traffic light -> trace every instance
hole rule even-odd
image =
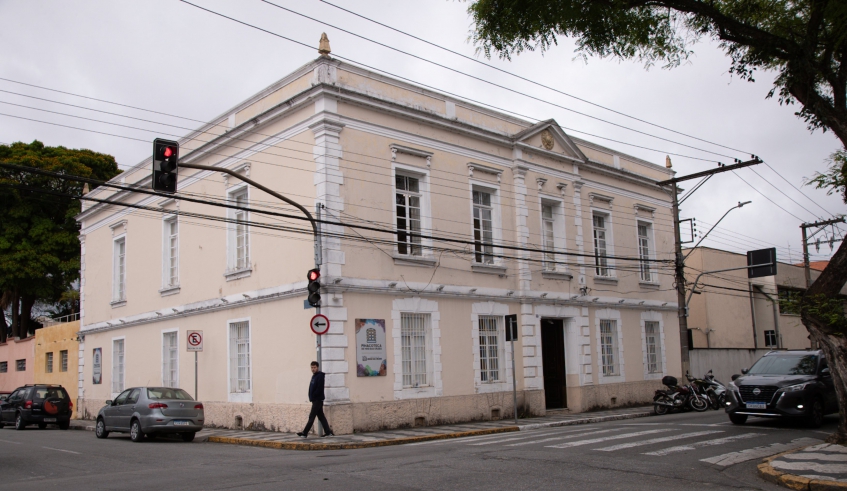
[[[308,294],[308,303],[313,307],[320,307],[320,303],[321,299],[319,277],[320,279],[320,268],[310,270],[307,274],[308,284],[307,288]]]
[[[155,139],[153,150],[153,165],[152,188],[157,191],[172,193],[176,192],[177,184],[177,178],[179,146],[178,142],[174,141],[159,139]]]

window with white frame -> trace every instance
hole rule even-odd
[[[249,321],[234,322],[229,324],[230,379],[230,393],[250,393],[252,381],[251,374],[251,361],[250,330]]]
[[[640,280],[644,282],[651,282],[655,281],[651,267],[652,239],[652,225],[647,222],[638,221],[637,226],[639,260],[640,270]]]
[[[478,324],[479,332],[480,372],[480,381],[483,383],[493,383],[501,381],[500,370],[501,363],[500,348],[501,344],[500,339],[500,324],[503,317],[499,316],[479,316]]]
[[[125,339],[118,339],[113,340],[112,359],[112,393],[118,393],[124,390],[125,370]]]
[[[179,286],[179,226],[177,217],[173,216],[164,220],[163,237],[164,237],[163,252],[163,267],[164,288]]]
[[[645,345],[646,355],[647,373],[651,374],[662,373],[662,354],[661,347],[660,326],[658,321],[645,321],[644,325],[645,335]]]
[[[619,361],[617,327],[617,320],[603,319],[600,322],[601,361],[602,367],[602,372],[604,376],[615,376],[619,375]]]
[[[46,364],[45,369],[46,373],[52,373],[53,371],[53,352],[50,352],[46,353]]]
[[[765,343],[766,347],[777,347],[778,343],[777,342],[776,330],[765,330],[764,333],[765,339]]]
[[[68,370],[68,350],[61,350],[60,353],[60,371],[63,372],[67,372]]]
[[[403,387],[422,387],[430,385],[428,365],[428,339],[430,320],[430,314],[408,313],[401,313],[401,333],[402,367]]]
[[[125,237],[121,237],[113,241],[113,301],[122,301],[126,299],[126,242]]]
[[[228,269],[231,271],[242,271],[250,268],[250,251],[249,228],[247,223],[249,219],[249,215],[246,210],[238,209],[230,209],[229,214],[232,221],[229,225],[228,230],[228,238],[229,260]],[[245,186],[229,193],[229,198],[230,204],[240,207],[248,207],[248,190]]]
[[[492,205],[492,193],[484,190],[475,190],[473,192],[473,222],[474,242],[475,262],[482,264],[494,264],[494,258],[493,253],[494,251],[493,243],[494,237],[493,227],[494,219],[494,211]]]
[[[556,271],[555,254],[553,251],[555,247],[555,235],[554,228],[555,222],[554,205],[550,203],[542,203],[541,207],[542,225],[542,247],[544,251],[543,258],[543,267],[545,271]]]
[[[596,213],[593,216],[593,232],[595,260],[595,271],[597,276],[611,276],[608,263],[607,250],[607,234],[608,216]]]
[[[163,349],[162,354],[163,370],[162,368],[163,379],[162,383],[164,387],[178,387],[179,380],[178,375],[178,333],[177,331],[163,333]]]
[[[395,196],[397,235],[397,250],[400,255],[422,256],[421,240],[421,207],[422,199],[419,178],[398,174],[395,178],[396,191]]]

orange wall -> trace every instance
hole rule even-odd
[[[0,344],[0,362],[6,361],[8,369],[6,373],[0,373],[0,391],[11,391],[21,386],[34,383],[34,357],[35,337],[30,337],[25,339],[19,340],[10,339],[5,343]],[[25,371],[16,371],[16,361],[21,359],[26,360],[26,367]]]

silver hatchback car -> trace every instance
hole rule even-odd
[[[113,401],[107,400],[105,406],[99,410],[96,422],[95,433],[98,438],[106,438],[110,432],[128,432],[133,442],[142,442],[145,437],[153,439],[160,434],[179,434],[186,443],[193,440],[196,432],[202,430],[204,422],[204,409],[203,404],[194,400],[186,391],[177,388],[157,387],[137,387],[125,390]]]

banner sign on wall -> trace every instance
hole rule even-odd
[[[102,384],[102,348],[93,348],[93,384]]]
[[[385,319],[356,319],[355,324],[357,352],[357,377],[380,376],[387,376],[386,341]]]

